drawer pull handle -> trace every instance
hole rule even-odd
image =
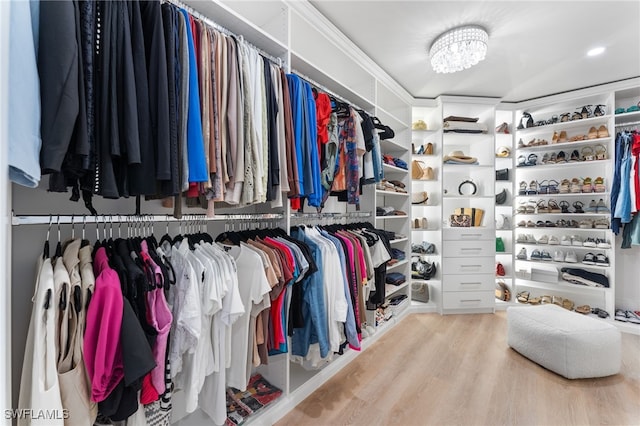
[[[461,282],[460,285],[480,285],[483,283],[479,282]]]
[[[479,268],[482,266],[480,265],[459,265],[462,267],[468,267]]]
[[[481,302],[481,299],[464,299],[460,300],[461,303],[470,302]]]
[[[459,249],[462,251],[475,251],[482,250],[482,248],[476,247],[464,247]]]
[[[461,237],[478,236],[482,236],[482,234],[478,233],[474,233],[470,234],[466,233],[468,234],[461,234]]]

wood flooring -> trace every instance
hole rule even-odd
[[[506,312],[493,314],[461,315],[414,314],[407,317],[279,421],[277,425],[569,425],[640,425],[640,336],[622,333],[622,369],[620,374],[606,378],[573,380],[565,379],[528,360],[506,345]]]

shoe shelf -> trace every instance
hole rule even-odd
[[[611,264],[605,265],[595,264],[586,264],[579,261],[577,262],[562,262],[550,260],[529,260],[519,259],[516,257],[516,262],[522,262],[534,264],[555,265],[565,267],[577,267],[591,268],[599,270],[607,269],[611,268]],[[564,246],[568,248],[570,246]]]
[[[436,156],[433,154],[413,154],[413,157],[416,158],[421,158],[428,159],[433,158]]]
[[[439,181],[436,179],[411,179],[412,183],[436,183]]]
[[[528,278],[520,277],[516,275],[517,279],[525,281],[525,283],[520,283],[519,286],[525,286],[529,288],[535,288],[539,290],[549,291],[553,292],[559,289],[573,291],[577,293],[586,292],[599,293],[603,293],[614,290],[606,287],[599,287],[576,284],[562,280],[558,280],[554,282],[538,281],[534,281]]]
[[[588,129],[593,126],[597,127],[596,125],[608,124],[611,115],[604,115],[583,119],[572,120],[541,126],[536,126],[517,130],[518,137],[527,135],[543,133],[553,133],[554,131],[558,131],[572,129],[585,129],[583,133],[588,133]],[[609,129],[609,130],[611,134],[611,129]]]
[[[610,228],[585,228],[563,227],[556,227],[558,226],[550,227],[533,227],[519,226],[514,229],[522,231],[523,230],[535,230],[533,229],[542,230],[558,230],[584,232],[603,232],[610,231]]]
[[[514,252],[512,251],[506,251],[502,252],[495,252],[496,256],[506,256],[504,255],[511,256]]]
[[[640,120],[640,111],[636,111],[632,112],[628,112],[615,115],[615,123],[616,125],[621,124],[623,124],[627,122],[636,121]]]
[[[394,269],[395,269],[408,263],[410,262],[406,259],[403,260],[399,261],[393,265],[387,266],[387,271]]]
[[[448,172],[460,172],[464,171],[469,172],[474,170],[483,169],[494,169],[496,165],[490,164],[492,165],[486,164],[451,164],[443,163],[443,171]]]
[[[392,215],[388,216],[376,216],[376,219],[383,220],[392,220],[405,219],[409,217],[408,215]]]
[[[412,134],[421,137],[427,137],[430,135],[434,135],[440,131],[440,129],[432,130],[414,130],[416,129],[412,130]]]
[[[408,241],[410,239],[406,238],[395,238],[397,239],[390,240],[389,243],[392,244]]]
[[[562,163],[538,164],[534,166],[517,166],[518,170],[525,170],[529,169],[534,170],[538,170],[553,169],[563,167],[563,168],[570,167],[581,167],[586,165],[603,166],[610,162],[607,160],[594,160],[590,161],[570,161]]]
[[[440,229],[436,227],[428,227],[426,228],[412,228],[411,231],[414,232],[422,232],[437,231]]]
[[[592,217],[594,216],[599,217],[610,217],[610,212],[604,213],[593,213],[589,212],[579,213],[572,212],[568,213],[515,213],[515,216],[539,217],[547,216],[560,217],[576,216],[585,217],[589,216]]]
[[[395,152],[402,152],[411,151],[408,147],[391,139],[385,139],[380,141],[380,145],[382,153]]]
[[[495,195],[448,195],[446,194],[442,197],[445,199],[495,199]]]
[[[389,191],[381,190],[380,190],[376,189],[376,194],[378,194],[382,196],[396,196],[407,197],[410,195],[406,192]]]
[[[567,193],[545,194],[540,194],[518,195],[515,196],[516,200],[521,199],[541,198],[574,197],[582,197],[597,196],[603,198],[609,198],[610,192],[595,192],[585,193],[581,192],[579,193]]]
[[[384,163],[383,166],[383,170],[387,173],[400,173],[404,174],[408,173],[408,170],[406,169],[394,166]]]
[[[580,245],[581,246],[573,245],[550,244],[526,243],[516,241],[515,244],[520,245],[532,247],[543,247],[549,250],[553,249],[554,250],[575,250],[588,251],[586,252],[593,251],[602,252],[611,250],[611,247],[607,248],[597,247],[592,247]]]

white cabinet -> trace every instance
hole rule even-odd
[[[455,117],[448,121],[458,122],[460,117],[477,120],[479,132],[456,131],[455,125],[445,127],[450,130],[442,133],[442,241],[443,245],[442,260],[442,296],[441,313],[470,313],[494,311],[495,227],[495,165],[494,134],[496,101],[488,99],[453,97],[441,97],[442,107],[442,118]],[[456,227],[451,224],[458,220],[451,217],[461,213],[471,215],[472,227]]]

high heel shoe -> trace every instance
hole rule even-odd
[[[591,118],[593,115],[592,109],[592,105],[585,105],[587,106],[583,106],[581,110],[582,119]]]
[[[558,133],[555,130],[552,137],[552,139],[551,143],[554,144],[558,143],[559,137]]]
[[[606,111],[606,105],[602,104],[600,104],[596,106],[594,112],[594,116],[601,116],[605,115]]]
[[[560,143],[567,142],[567,134],[565,130],[561,131],[558,138],[557,143]]]
[[[434,180],[434,172],[432,167],[426,166],[422,161],[414,160],[412,162],[412,167],[411,171],[412,179],[417,180]]]
[[[433,144],[430,142],[426,144],[424,148],[424,154],[427,155],[433,155]]]
[[[600,138],[605,138],[609,137],[609,133],[607,127],[604,125],[602,125],[598,128],[597,133],[597,137]]]
[[[416,155],[422,155],[424,152],[424,147],[422,144],[418,149],[416,153]]]

